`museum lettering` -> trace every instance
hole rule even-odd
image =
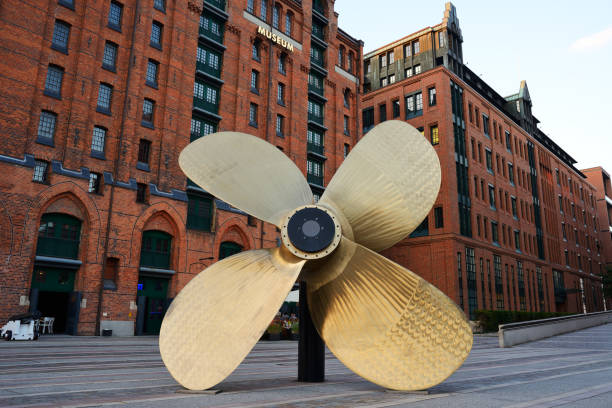
[[[288,50],[292,52],[294,51],[294,48],[293,44],[287,41],[280,36],[261,26],[258,26],[258,31],[257,29],[258,34],[259,34],[266,37],[267,38],[272,40],[272,42],[275,42]]]

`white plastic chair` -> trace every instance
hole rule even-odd
[[[53,318],[49,317],[43,317],[42,321],[40,324],[40,333],[43,334],[47,331],[47,333],[52,333],[52,329],[51,324]]]
[[[55,319],[54,317],[51,317],[49,323],[48,329],[49,329],[50,334],[53,334],[53,327]]]

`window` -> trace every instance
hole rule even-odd
[[[147,201],[147,185],[143,183],[137,183],[137,187],[136,202],[139,203],[146,203]]]
[[[200,16],[199,29],[200,33],[216,42],[221,43],[223,42],[223,23],[219,20],[206,13]]]
[[[323,163],[312,159],[307,159],[307,178],[308,182],[318,185],[323,186]]]
[[[520,236],[520,231],[516,230],[514,232],[514,238],[516,251],[520,252],[521,251]]]
[[[102,158],[104,157],[105,143],[106,135],[107,131],[104,127],[94,126],[93,131],[92,138],[92,142],[91,146],[92,156]]]
[[[117,45],[111,42],[107,41],[105,44],[104,52],[103,56],[102,67],[108,70],[115,71],[116,69],[116,62],[118,49]]]
[[[261,0],[260,16],[262,20],[267,21],[267,0]]]
[[[561,195],[559,195],[558,198],[560,210],[560,213],[563,214],[563,199]]]
[[[161,49],[162,41],[162,35],[163,25],[157,21],[153,21],[151,30],[150,43],[151,46]]]
[[[425,218],[419,226],[411,233],[409,237],[413,238],[416,237],[420,237],[429,235],[428,217],[425,217]]]
[[[49,65],[46,78],[44,94],[50,96],[57,98],[61,98],[61,89],[64,71],[64,69],[58,66],[53,65]]]
[[[344,105],[346,108],[350,108],[350,92],[348,88],[343,92],[343,97]]]
[[[254,0],[248,0],[247,5],[247,11],[251,13],[254,13]]]
[[[279,5],[275,5],[273,9],[273,13],[272,26],[277,29],[279,28],[280,16],[280,7]]]
[[[142,118],[142,122],[143,122],[152,126],[153,126],[154,112],[155,102],[152,100],[148,99],[144,99],[143,106]]]
[[[414,66],[414,74],[417,75],[421,73],[421,66],[422,65],[418,64]]]
[[[362,111],[362,115],[363,131],[364,134],[371,129],[374,125],[374,108],[367,108]]]
[[[285,104],[285,85],[281,83],[278,83],[277,88],[277,101],[279,104],[284,106]]]
[[[412,55],[415,55],[419,53],[420,51],[420,45],[419,40],[417,40],[412,43]]]
[[[490,206],[492,209],[496,209],[495,198],[495,190],[494,186],[490,185],[488,186],[489,196],[489,200]]]
[[[47,183],[48,171],[48,162],[40,160],[36,160],[32,180],[36,182],[43,183]]]
[[[380,105],[379,106],[379,122],[381,123],[387,120],[386,109],[386,104],[382,104]]]
[[[284,117],[281,115],[277,115],[276,120],[276,132],[277,136],[281,136],[281,138],[284,134],[283,130],[284,128]]]
[[[513,165],[512,163],[508,163],[508,170],[509,182],[513,185],[515,184],[514,173],[513,169]]]
[[[48,144],[52,144],[53,142],[57,116],[55,113],[48,111],[42,111],[40,116],[37,137],[37,141],[42,141]]]
[[[258,114],[258,107],[256,104],[252,103],[250,104],[249,115],[249,125],[256,127],[257,127],[258,121],[257,122],[258,117],[257,112]]]
[[[109,257],[107,259],[103,274],[103,288],[107,290],[116,290],[117,288],[116,281],[117,283],[119,268],[119,262],[120,262],[119,258]]]
[[[252,49],[252,58],[257,61],[260,61],[261,58],[260,53],[260,47],[261,41],[258,39],[257,39],[253,42]]]
[[[566,224],[563,222],[562,221],[561,228],[562,226],[562,231],[563,239],[566,240],[567,240]]]
[[[434,87],[428,89],[429,99],[429,106],[435,106],[437,102],[436,95],[436,88]]]
[[[480,121],[479,116],[480,118],[479,108],[475,107],[475,123],[477,128],[481,127],[480,126]]]
[[[59,51],[68,54],[68,48],[70,29],[70,25],[62,21],[56,20],[52,39],[52,48]]]
[[[216,132],[216,126],[214,123],[201,119],[197,117],[191,118],[190,141],[194,141],[198,139],[203,136]]]
[[[391,84],[395,83],[395,74],[390,74],[388,78],[389,84]]]
[[[121,25],[122,13],[123,5],[115,1],[111,1],[108,17],[108,25],[109,27],[119,31],[121,30]]]
[[[197,69],[213,75],[218,78],[220,77],[220,66],[221,54],[206,47],[202,45],[198,45],[196,56],[196,65]]]
[[[343,157],[345,158],[349,155],[350,149],[350,145],[345,143],[344,145],[343,152]]]
[[[400,102],[399,100],[395,100],[391,102],[393,103],[392,104],[393,118],[396,118],[400,116]]]
[[[98,96],[97,103],[97,110],[106,113],[110,113],[111,109],[112,95],[112,86],[104,83],[100,83]]]
[[[309,128],[307,131],[307,141],[308,149],[323,154],[323,134],[317,131],[313,130]]]
[[[495,244],[499,245],[499,238],[498,223],[493,221],[491,221],[491,232],[492,242]]]
[[[343,130],[345,135],[350,135],[349,118],[347,115],[344,115],[343,118]]]
[[[353,66],[354,56],[352,51],[349,51],[347,59],[347,71],[350,73],[354,72],[353,71]]]
[[[199,194],[189,191],[188,194],[188,208],[187,221],[186,225],[188,229],[192,229],[210,232],[213,218],[213,200],[212,196]]]
[[[151,141],[144,139],[140,139],[139,145],[138,156],[138,162],[148,165],[151,145]]]
[[[405,97],[406,107],[406,119],[413,118],[422,115],[423,104],[422,99],[422,94],[421,92],[411,95]]]
[[[68,8],[72,10],[74,10],[74,0],[58,0],[58,4],[59,4]]]
[[[512,213],[513,216],[516,220],[518,218],[517,209],[517,204],[516,197],[511,197],[511,201]]]
[[[490,138],[490,131],[489,122],[489,118],[487,115],[483,114],[482,116],[483,122],[483,130],[486,137]]]
[[[387,61],[386,55],[380,55],[379,58],[379,67],[382,68],[386,67]]]
[[[394,51],[390,51],[387,55],[388,61],[388,65],[390,65],[394,63],[395,62],[394,55]]]
[[[559,169],[555,169],[556,177],[556,181],[559,187],[560,186],[561,186],[560,176]]]
[[[88,191],[90,193],[100,194],[101,186],[101,174],[93,172],[90,172]]]
[[[166,1],[164,0],[154,0],[154,8],[163,12],[165,12],[166,6]]]
[[[324,109],[323,105],[315,102],[309,99],[308,102],[308,119],[322,124],[324,120],[323,117],[323,109]]]
[[[508,152],[512,152],[512,149],[511,136],[509,131],[505,131],[506,147],[508,151]]]
[[[438,145],[439,143],[439,136],[438,127],[437,125],[434,125],[430,126],[430,133],[431,141],[432,145]]]
[[[278,63],[278,71],[282,74],[286,74],[286,61],[287,55],[284,53],[283,53],[279,56]]]
[[[387,86],[388,82],[388,78],[386,77],[382,78],[381,77],[380,83],[380,87],[384,87]]]
[[[492,174],[493,174],[492,159],[492,153],[490,150],[486,149],[485,148],[486,162],[486,166],[488,171]]]
[[[443,212],[443,208],[441,207],[435,207],[434,210],[434,222],[435,228],[443,228],[444,226]]]
[[[292,16],[290,12],[287,12],[287,13],[285,17],[285,33],[287,36],[291,36],[292,32]]]
[[[159,64],[158,62],[151,60],[148,61],[148,62],[146,74],[146,84],[152,87],[157,88],[158,84],[157,85],[157,80]]]
[[[341,67],[345,66],[344,65],[344,46],[340,46],[339,48],[338,55],[338,65]]]
[[[412,76],[413,74],[412,67],[408,67],[410,68],[406,68],[405,73],[405,78],[408,78]]]
[[[444,33],[443,31],[439,31],[438,34],[438,40],[439,48],[441,48],[445,46],[445,41]]]
[[[411,45],[409,44],[405,44],[403,48],[404,53],[404,57],[409,57],[411,54]]]

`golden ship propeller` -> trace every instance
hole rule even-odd
[[[388,121],[378,125],[359,141],[336,172],[320,200],[316,204],[309,186],[301,172],[288,157],[272,145],[254,136],[235,132],[222,132],[208,135],[193,142],[182,151],[179,160],[181,168],[190,179],[211,194],[239,209],[280,228],[282,243],[278,248],[245,251],[215,263],[193,278],[174,299],[163,320],[159,341],[162,358],[171,375],[184,387],[195,391],[214,387],[232,373],[259,340],[298,278],[306,280],[308,301],[313,322],[330,351],[351,370],[373,383],[394,390],[417,390],[429,388],[445,380],[465,361],[472,347],[473,336],[465,315],[451,299],[416,274],[377,253],[401,241],[419,225],[433,206],[440,188],[441,172],[436,152],[429,143],[415,128],[404,122]]]

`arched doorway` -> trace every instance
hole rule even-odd
[[[172,236],[165,232],[157,230],[143,231],[140,258],[140,268],[138,283],[138,303],[137,334],[158,335],[164,315],[169,305],[170,301],[167,297],[169,282],[174,273],[171,269]]]
[[[76,334],[81,297],[79,292],[74,292],[75,275],[82,262],[78,259],[81,234],[81,220],[69,215],[60,213],[49,213],[43,215],[39,227],[35,263],[32,279],[30,301],[32,310],[39,310],[44,317],[54,318],[53,333],[65,332],[69,334]]]
[[[233,255],[242,251],[244,248],[240,245],[234,242],[229,241],[225,241],[220,244],[219,253],[219,260],[221,260],[225,258]]]

